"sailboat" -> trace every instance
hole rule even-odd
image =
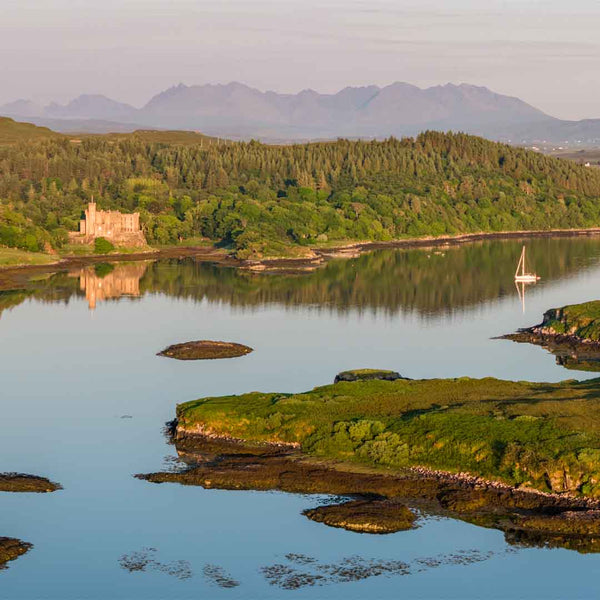
[[[526,260],[525,256],[526,250],[524,245],[522,251],[517,267],[515,274],[515,282],[530,283],[535,282],[541,278],[534,273],[527,273],[525,270],[526,266],[525,265]]]

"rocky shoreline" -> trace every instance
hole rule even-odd
[[[600,552],[600,500],[520,488],[462,473],[451,473],[418,467],[398,471],[368,468],[361,464],[317,459],[303,454],[301,450],[273,444],[246,444],[241,440],[227,439],[204,433],[183,431],[171,423],[169,427],[183,467],[179,470],[135,475],[140,479],[154,483],[175,483],[212,489],[249,490],[274,490],[303,494],[326,494],[349,497],[345,502],[305,510],[303,514],[316,522],[361,533],[391,533],[411,528],[419,522],[411,508],[430,514],[451,517],[503,531],[509,544],[561,547],[586,552]]]
[[[545,503],[575,510],[600,510],[600,499],[586,497],[566,492],[559,493],[547,492],[533,488],[520,486],[513,486],[500,481],[488,479],[466,472],[455,473],[447,471],[437,470],[422,466],[414,466],[399,471],[400,475],[436,481],[443,485],[455,485],[466,489],[492,491],[519,497],[523,500],[531,495],[532,502],[525,501],[525,505],[531,505],[535,499]],[[226,454],[253,454],[260,456],[276,454],[280,456],[285,455],[294,460],[299,459],[308,464],[313,463],[318,465],[329,464],[335,468],[339,463],[330,459],[326,461],[316,459],[301,453],[301,444],[274,442],[249,443],[245,440],[213,432],[200,426],[193,429],[181,428],[176,419],[167,423],[166,431],[171,437],[171,441],[183,454],[197,451],[206,452],[211,442],[217,450],[226,450]],[[363,473],[367,468],[347,462],[346,466]],[[382,473],[379,469],[374,473]]]
[[[526,328],[520,329],[515,333],[503,335],[498,338],[510,340],[519,343],[527,343],[540,346],[552,353],[556,358],[557,363],[565,368],[586,371],[600,371],[600,341],[597,337],[598,320],[596,312],[600,307],[600,302],[595,301],[582,304],[550,309],[544,313],[542,323]]]

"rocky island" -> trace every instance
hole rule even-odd
[[[600,391],[600,381],[548,383],[509,382],[490,378],[480,379],[460,378],[423,380],[377,379],[338,382],[300,394],[258,393],[202,399],[179,405],[171,430],[179,455],[186,465],[183,470],[137,476],[156,483],[169,482],[225,489],[281,490],[298,493],[326,493],[350,497],[348,502],[336,507],[321,507],[304,512],[311,519],[355,531],[384,533],[409,528],[414,522],[407,507],[415,507],[505,531],[508,541],[572,548],[583,551],[600,551],[600,409],[595,397]]]
[[[53,492],[62,489],[60,485],[51,481],[46,478],[32,475],[17,473],[0,473],[0,492],[25,492],[42,493]]]
[[[0,537],[0,571],[7,568],[7,563],[16,559],[30,550],[32,545],[13,538],[5,537]]]
[[[0,473],[0,492],[37,493],[42,493],[53,492],[63,488],[60,485],[51,481],[47,478],[18,473]],[[16,559],[30,550],[33,545],[14,538],[0,536],[0,570],[6,569],[8,562]]]
[[[568,305],[558,308],[553,308],[545,312],[541,323],[528,328],[522,329],[515,333],[501,336],[501,339],[508,339],[516,342],[536,344],[543,347],[556,356],[557,363],[569,369],[588,371],[600,371],[600,301],[591,301],[579,304]]]
[[[163,356],[180,360],[201,360],[231,358],[243,356],[253,351],[250,347],[237,343],[217,341],[202,340],[182,343],[172,345],[157,354]]]

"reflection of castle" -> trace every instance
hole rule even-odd
[[[95,309],[97,303],[108,299],[117,298],[124,296],[140,296],[139,281],[144,274],[147,268],[147,263],[134,263],[136,264],[118,265],[106,275],[99,274],[99,270],[92,267],[85,268],[77,272],[71,273],[71,275],[80,277],[80,288],[85,294],[90,309]]]
[[[102,237],[116,244],[131,246],[144,246],[146,242],[140,227],[139,213],[126,214],[118,211],[99,211],[96,207],[96,203],[92,200],[85,211],[85,218],[80,221],[80,232],[72,234],[73,241],[88,243],[99,237]]]

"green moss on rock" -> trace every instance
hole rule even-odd
[[[358,369],[354,370],[343,371],[336,376],[334,382],[338,383],[343,381],[347,382],[360,381],[377,380],[394,381],[403,377],[400,374],[394,371],[389,370],[367,369]]]

